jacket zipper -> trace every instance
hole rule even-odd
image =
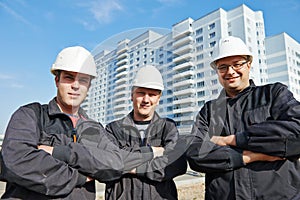
[[[77,130],[78,129],[74,128],[72,130],[72,138],[74,143],[78,142],[77,141]]]

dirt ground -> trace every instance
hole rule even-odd
[[[199,183],[187,184],[179,186],[178,189],[178,200],[203,200],[204,198],[204,183],[202,182]],[[97,200],[103,200],[103,197],[98,197]]]
[[[204,198],[204,183],[202,182],[199,183],[183,185],[179,187],[178,188],[178,199],[181,200],[203,200]]]

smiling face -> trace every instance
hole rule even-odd
[[[251,65],[251,62],[244,62],[247,61],[244,56],[231,56],[229,57],[223,58],[217,61],[216,64],[217,68],[225,68],[221,66],[227,66],[227,70],[223,70],[221,71],[217,69],[217,72],[219,81],[224,88],[228,96],[232,97],[236,96],[236,95],[247,87],[249,86],[249,77]],[[234,70],[232,66],[240,66],[240,68],[235,70]]]
[[[79,108],[84,99],[86,98],[89,87],[90,87],[91,77],[90,75],[83,74],[74,72],[62,71],[61,72],[57,77],[56,75],[55,79],[57,90],[57,98],[56,96],[57,103],[62,111],[62,112],[70,114],[77,114]]]
[[[134,87],[132,91],[132,99],[134,111],[134,120],[139,121],[146,121],[151,120],[154,114],[156,107],[159,103],[159,102],[161,95],[161,91],[159,90],[145,88],[139,87]]]

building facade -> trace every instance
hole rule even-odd
[[[172,118],[176,123],[181,134],[186,134],[190,132],[195,116],[205,102],[218,96],[221,88],[218,82],[216,72],[210,68],[211,57],[214,47],[221,37],[230,36],[230,35],[239,37],[244,40],[254,57],[250,76],[257,85],[268,83],[268,72],[272,72],[276,67],[275,62],[271,67],[267,68],[266,52],[269,54],[268,60],[271,63],[278,52],[266,51],[265,38],[265,32],[263,14],[261,11],[253,11],[244,4],[234,9],[227,11],[220,9],[214,11],[201,18],[197,19],[188,18],[173,25],[168,34],[161,34],[149,29],[133,38],[129,39],[125,37],[121,39],[113,50],[103,50],[95,55],[98,77],[94,79],[84,106],[90,117],[100,122],[104,125],[112,121],[125,116],[132,110],[131,99],[131,84],[137,70],[144,65],[149,64],[155,65],[160,71],[163,77],[165,88],[158,109],[158,113],[162,116]],[[276,38],[270,38],[268,44],[269,47]],[[299,59],[293,65],[298,65]],[[272,73],[271,78],[276,76]],[[299,92],[294,84],[295,90]],[[284,49],[278,49],[279,52]]]
[[[294,95],[297,100],[300,100],[300,44],[284,32],[280,34],[266,38],[266,46],[267,62],[268,70],[269,82],[279,82],[283,83],[288,86]]]

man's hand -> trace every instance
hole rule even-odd
[[[229,145],[232,146],[236,146],[236,140],[235,135],[230,135],[228,136],[214,136],[209,140],[212,142],[220,146],[225,146]]]
[[[41,149],[52,155],[53,149],[53,147],[44,145],[40,145],[39,144],[38,149]]]
[[[164,150],[164,148],[162,147],[153,147],[152,145],[151,149],[152,148],[154,156],[154,158],[157,157],[163,156]]]
[[[278,157],[274,156],[267,155],[262,153],[258,153],[250,151],[244,150],[243,153],[243,160],[245,164],[246,164],[257,161],[269,161],[269,162],[281,160],[285,160],[285,158]]]

